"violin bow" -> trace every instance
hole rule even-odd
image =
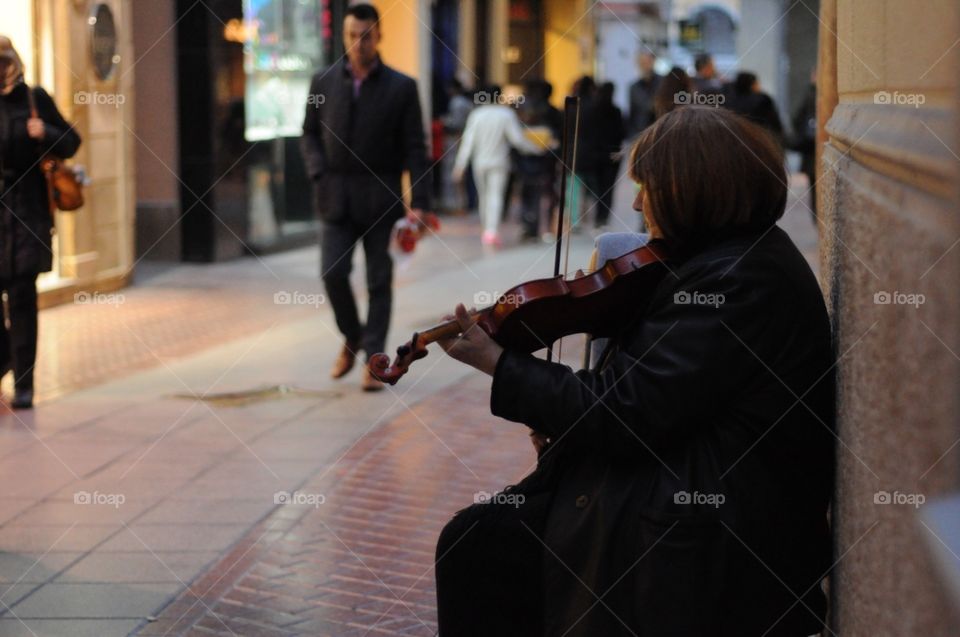
[[[565,250],[562,249],[565,229],[565,212],[568,183],[568,173],[575,179],[576,152],[580,115],[580,98],[576,96],[566,96],[564,104],[563,127],[561,142],[561,179],[555,245],[554,277],[559,276],[561,267],[561,253],[565,252],[564,267],[563,275],[566,275],[569,259],[569,239]],[[553,344],[548,345],[546,361],[551,362],[553,358]],[[558,360],[562,357],[562,338],[560,340]]]

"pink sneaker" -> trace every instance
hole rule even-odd
[[[485,246],[501,247],[502,243],[500,237],[496,232],[484,231],[481,237],[481,243]]]

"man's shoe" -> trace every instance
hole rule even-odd
[[[361,386],[363,391],[372,392],[384,390],[384,384],[373,376],[368,367],[365,365],[362,371],[362,375]]]
[[[14,397],[11,403],[11,407],[14,409],[28,409],[32,408],[33,396],[33,389],[24,389],[22,390],[16,390]]]
[[[331,377],[335,379],[341,378],[351,371],[356,361],[356,353],[359,347],[356,343],[347,342],[343,346],[335,361],[331,370]]]

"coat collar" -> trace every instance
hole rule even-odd
[[[364,81],[371,78],[378,76],[381,72],[384,66],[378,53],[375,61]],[[349,60],[344,57],[343,68],[344,76],[353,80],[353,73]]]

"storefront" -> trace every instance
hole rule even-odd
[[[83,166],[91,182],[85,189],[86,206],[76,212],[57,213],[53,271],[39,278],[40,300],[42,307],[73,300],[76,291],[107,291],[124,286],[130,279],[133,263],[133,216],[134,203],[131,118],[133,53],[129,25],[130,0],[5,0],[3,32],[11,38],[23,58],[28,83],[41,85],[52,94],[65,118],[74,123],[84,142],[74,162]]]
[[[286,238],[312,231],[314,226],[310,189],[299,155],[299,143],[311,79],[316,70],[329,63],[332,53],[328,48],[332,41],[332,11],[329,0],[243,0],[244,25],[232,35],[244,46],[243,62],[245,83],[244,102],[244,137],[247,142],[261,145],[251,153],[251,161],[248,167],[249,213],[248,241],[254,249],[268,247]]]
[[[179,142],[178,156],[181,258],[188,261],[220,261],[251,252],[261,252],[316,240],[316,226],[309,183],[300,157],[299,142],[311,77],[315,71],[328,63],[332,56],[334,15],[337,11],[330,0],[223,0],[198,10],[191,1],[178,1],[174,15],[177,46],[175,56]]]

